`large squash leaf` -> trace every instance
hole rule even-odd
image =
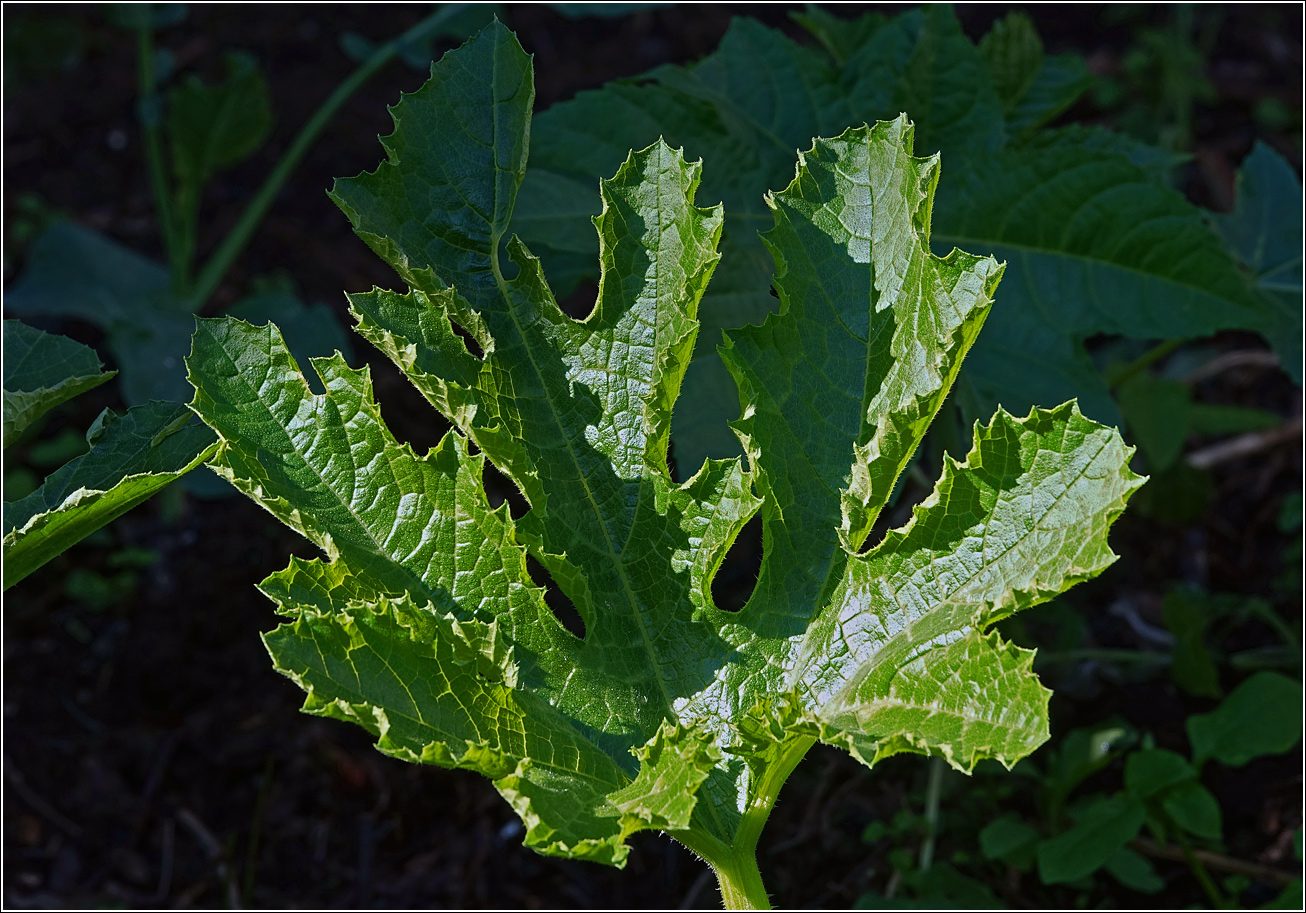
[[[1012,764],[1047,738],[1046,693],[1031,671],[1032,654],[1004,643],[987,626],[1097,573],[1112,560],[1105,533],[1138,483],[1118,433],[1084,419],[1072,404],[1018,418],[999,412],[962,465],[952,462],[909,525],[865,551],[867,535],[979,334],[1003,268],[991,258],[929,251],[929,218],[940,161],[911,157],[913,129],[904,117],[813,142],[784,190],[766,198],[780,312],[730,337],[725,351],[744,417],[735,425],[748,459],[708,460],[682,485],[671,481],[666,454],[673,411],[699,329],[698,310],[717,262],[723,210],[696,207],[701,168],[661,141],[630,155],[600,188],[598,301],[583,322],[559,309],[538,260],[507,231],[525,172],[534,91],[529,57],[497,22],[432,68],[431,81],[396,105],[386,159],[375,172],[337,183],[334,196],[360,235],[411,287],[349,296],[362,334],[385,352],[456,428],[425,456],[392,438],[373,398],[369,374],[336,357],[312,361],[326,392],[314,393],[276,330],[227,319],[201,321],[188,362],[196,411],[221,438],[214,465],[234,485],[322,548],[323,560],[297,560],[261,585],[288,620],[264,638],[277,668],[308,691],[305,711],[359,723],[376,736],[379,750],[408,760],[476,770],[490,778],[524,821],[527,844],[541,852],[623,864],[633,831],[664,829],[718,866],[752,850],[784,778],[816,739],[845,748],[867,764],[902,750],[940,755],[964,770],[986,757]],[[743,611],[723,612],[712,603],[711,580],[739,530],[761,509],[766,551],[757,588]],[[527,570],[528,555],[540,562],[583,617],[583,638],[565,630]],[[519,520],[489,503],[481,479],[486,458],[521,488],[530,508]]]
[[[1008,262],[1006,291],[962,376],[971,410],[985,415],[999,404],[1014,412],[1076,396],[1089,416],[1115,424],[1120,417],[1107,385],[1083,349],[1084,338],[1104,332],[1151,339],[1202,336],[1230,326],[1266,330],[1268,305],[1258,300],[1207,225],[1205,215],[1157,179],[1172,163],[1167,157],[1099,131],[1037,129],[1073,102],[1090,84],[1085,66],[1074,57],[1046,57],[1028,22],[1009,16],[977,48],[962,32],[950,8],[940,6],[908,11],[881,23],[875,14],[846,26],[835,41],[829,16],[801,19],[834,53],[831,60],[750,19],[736,19],[716,52],[691,67],[660,67],[636,81],[619,81],[552,107],[539,118],[532,135],[533,153],[514,224],[565,293],[569,283],[594,275],[594,242],[576,215],[598,211],[594,180],[615,170],[628,148],[640,148],[660,136],[705,161],[704,195],[725,202],[726,218],[718,277],[702,304],[703,331],[675,425],[676,456],[692,463],[737,452],[724,423],[735,417],[726,373],[714,353],[720,330],[758,322],[776,303],[769,293],[769,267],[756,233],[769,219],[761,200],[766,190],[784,184],[795,149],[806,148],[810,136],[838,134],[846,125],[907,114],[916,125],[916,148],[941,152],[954,178],[939,192],[933,244],[940,255],[956,245]]]

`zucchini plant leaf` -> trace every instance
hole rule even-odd
[[[87,433],[91,450],[52,473],[35,492],[15,502],[3,504],[4,589],[13,585],[77,542],[140,503],[211,456],[216,446],[215,435],[181,404],[154,402],[128,410],[121,418],[106,410]]]
[[[892,118],[904,110],[916,125],[916,148],[943,154],[951,178],[938,195],[932,243],[940,256],[954,245],[1007,261],[1006,291],[961,377],[971,411],[985,417],[998,403],[1014,413],[1076,397],[1087,416],[1117,424],[1120,416],[1106,382],[1083,349],[1084,338],[1106,332],[1151,339],[1199,336],[1234,326],[1265,331],[1267,305],[1258,299],[1205,222],[1205,214],[1163,184],[1173,159],[1104,131],[1038,129],[1077,98],[1090,81],[1082,61],[1045,56],[1032,79],[1033,63],[1042,53],[1018,27],[1005,28],[981,51],[963,34],[951,10],[941,6],[849,23],[827,57],[749,19],[735,19],[717,51],[691,67],[664,67],[554,106],[540,116],[532,135],[532,159],[512,226],[541,258],[560,295],[579,279],[597,277],[594,241],[577,212],[598,213],[594,182],[615,170],[629,148],[641,148],[661,136],[705,161],[703,194],[726,205],[721,264],[700,309],[703,328],[675,423],[676,459],[697,466],[702,458],[738,452],[724,427],[734,414],[728,377],[714,354],[721,330],[758,322],[777,305],[769,290],[770,269],[757,233],[770,220],[761,201],[766,189],[784,185],[793,153],[814,135],[833,136],[849,124]],[[826,16],[804,20],[818,37],[834,28]]]
[[[9,446],[34,422],[52,408],[109,380],[117,372],[105,371],[94,350],[67,337],[46,333],[15,320],[4,320],[3,325],[4,366],[3,371],[3,446]]]
[[[276,329],[225,319],[201,320],[188,363],[196,412],[218,433],[217,472],[323,550],[322,560],[297,560],[261,585],[288,621],[264,637],[276,667],[308,691],[305,711],[355,722],[375,734],[379,750],[408,760],[476,770],[490,778],[524,821],[526,843],[540,852],[623,864],[632,832],[662,828],[718,866],[753,847],[782,782],[816,739],[845,748],[868,765],[901,750],[940,755],[963,770],[988,757],[1012,764],[1047,738],[1047,693],[1031,670],[1032,654],[1001,641],[987,626],[1095,574],[1112,561],[1106,531],[1138,484],[1119,434],[1085,419],[1072,404],[1018,418],[1001,412],[978,434],[966,463],[948,462],[936,490],[905,527],[866,550],[868,534],[978,335],[1003,268],[991,258],[929,252],[929,217],[940,161],[911,156],[913,129],[905,117],[812,142],[785,189],[766,198],[780,312],[729,337],[724,350],[744,416],[735,426],[748,459],[707,460],[680,485],[666,465],[672,414],[700,328],[697,312],[718,261],[723,209],[697,207],[701,168],[661,141],[631,154],[600,187],[598,300],[584,321],[559,309],[540,263],[517,237],[505,241],[526,167],[534,91],[531,63],[512,34],[497,22],[434,66],[430,82],[392,108],[396,126],[378,170],[336,183],[333,196],[361,236],[410,286],[349,295],[360,333],[388,355],[455,428],[425,456],[393,439],[373,398],[369,375],[336,356],[311,362],[325,390],[314,394]],[[739,613],[712,604],[711,580],[741,528],[760,509],[766,546],[757,588]],[[489,504],[481,480],[486,459],[518,486],[530,507],[519,519]],[[584,636],[573,635],[551,614],[526,558],[539,562],[582,617]]]

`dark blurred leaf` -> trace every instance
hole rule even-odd
[[[1164,749],[1151,748],[1131,752],[1126,761],[1124,781],[1129,793],[1139,799],[1147,799],[1165,790],[1186,782],[1196,780],[1197,772],[1181,755]]]
[[[1214,491],[1214,485],[1209,472],[1193,467],[1182,459],[1163,472],[1153,472],[1147,485],[1143,487],[1130,505],[1141,514],[1162,523],[1176,526],[1190,523],[1202,516]]]
[[[228,53],[226,57],[228,76],[218,85],[206,86],[197,76],[191,76],[169,92],[167,130],[180,194],[195,193],[217,173],[241,162],[260,148],[271,130],[272,118],[266,83],[254,59],[244,53]]]
[[[1288,162],[1259,140],[1240,168],[1237,179],[1237,202],[1233,213],[1216,217],[1217,227],[1231,248],[1255,277],[1256,288],[1272,308],[1263,331],[1279,355],[1282,367],[1300,385],[1302,381],[1302,323],[1303,319],[1302,226],[1303,199],[1302,186]]]
[[[1139,446],[1148,462],[1149,469],[1163,471],[1171,466],[1182,454],[1184,442],[1190,430],[1190,395],[1187,386],[1179,382],[1155,377],[1143,372],[1134,375],[1117,388],[1117,398],[1132,440]]]
[[[655,2],[569,3],[549,3],[548,5],[556,12],[568,19],[592,18],[618,18],[642,11],[667,7],[675,5]]]
[[[1222,835],[1222,819],[1220,807],[1214,796],[1194,779],[1171,788],[1161,799],[1162,808],[1179,827],[1197,836],[1212,840],[1220,840]]]
[[[999,859],[1023,871],[1027,871],[1033,865],[1038,838],[1038,832],[1015,815],[1007,814],[989,823],[979,832],[979,840],[981,851],[986,859]]]
[[[14,320],[4,320],[3,325],[3,440],[6,447],[13,443],[26,429],[52,408],[109,380],[116,372],[105,372],[98,356],[93,349],[66,337],[47,333]]]
[[[1108,764],[1135,741],[1135,734],[1124,726],[1108,722],[1101,725],[1074,730],[1066,735],[1050,758],[1043,786],[1049,818],[1055,823],[1058,819],[1066,799],[1079,783]]]
[[[1286,752],[1300,741],[1302,730],[1302,684],[1278,673],[1266,671],[1257,673],[1241,683],[1213,712],[1189,717],[1185,726],[1193,748],[1194,762],[1199,768],[1206,760],[1215,760],[1232,767],[1239,767],[1261,756]]]
[[[112,3],[101,6],[108,20],[119,27],[137,30],[143,29],[154,30],[168,27],[184,21],[188,14],[187,4],[179,3]]]
[[[5,294],[5,306],[15,313],[74,317],[95,324],[107,332],[106,342],[120,369],[123,398],[131,406],[155,400],[186,403],[194,392],[185,378],[183,362],[189,351],[195,319],[187,303],[172,296],[167,270],[99,233],[68,222],[57,223],[33,243],[26,270]],[[286,294],[256,295],[232,308],[247,321],[266,323],[270,318],[284,325],[287,342],[298,359],[328,354],[337,348],[348,357],[353,349],[334,315],[323,305],[305,306]]]
[[[867,41],[873,32],[886,22],[887,18],[881,13],[868,13],[854,19],[841,18],[810,2],[802,13],[791,13],[791,18],[816,38],[830,55],[836,65],[842,66],[851,54]]]
[[[1190,404],[1188,411],[1190,432],[1202,434],[1234,434],[1269,429],[1281,424],[1284,419],[1274,413],[1259,409],[1195,402]]]
[[[1151,862],[1141,855],[1127,847],[1121,847],[1104,863],[1104,868],[1118,881],[1127,888],[1143,893],[1154,894],[1165,888],[1165,882],[1157,873]]]
[[[1199,696],[1217,698],[1221,696],[1217,663],[1205,641],[1206,631],[1212,619],[1202,594],[1180,589],[1167,594],[1163,603],[1163,619],[1166,627],[1174,636],[1172,673],[1176,683],[1187,692]]]
[[[1026,95],[1038,75],[1044,60],[1043,44],[1032,21],[1022,12],[1012,12],[995,23],[979,43],[979,50],[987,65],[996,91],[1008,115]]]
[[[1122,795],[1111,798],[1100,797],[1086,809],[1072,828],[1064,833],[1040,842],[1037,850],[1039,875],[1044,884],[1071,882],[1089,875],[1107,862],[1130,840],[1136,836],[1144,821],[1145,809],[1140,800]]]
[[[1082,57],[1076,54],[1044,55],[1038,72],[1007,118],[1007,128],[1010,134],[1017,137],[1027,137],[1035,130],[1050,122],[1074,104],[1092,85],[1093,77]]]

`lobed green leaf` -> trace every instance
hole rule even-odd
[[[259,504],[318,545],[326,560],[296,561],[262,584],[289,621],[265,638],[276,666],[308,691],[305,710],[349,720],[372,731],[382,752],[415,761],[480,770],[517,811],[537,851],[622,865],[628,836],[641,828],[662,828],[716,861],[750,852],[786,775],[818,737],[870,763],[901,750],[942,755],[964,769],[995,756],[1009,765],[1046,739],[1046,693],[1031,671],[1031,656],[984,630],[995,621],[1097,573],[1112,560],[1106,530],[1138,483],[1118,433],[1093,424],[1071,404],[1020,419],[1002,413],[980,431],[966,464],[951,463],[912,523],[862,552],[874,522],[974,344],[1003,268],[991,258],[930,253],[930,217],[938,158],[915,159],[905,117],[813,141],[785,189],[764,200],[781,311],[731,336],[724,351],[743,409],[735,428],[748,459],[704,460],[682,485],[667,468],[673,408],[684,385],[725,226],[722,209],[696,206],[702,169],[664,141],[627,153],[624,146],[595,208],[599,297],[584,321],[560,310],[541,264],[518,238],[506,239],[520,187],[523,195],[533,93],[530,59],[497,22],[432,67],[432,80],[395,107],[386,161],[373,173],[337,183],[333,196],[365,239],[410,286],[349,296],[357,324],[456,428],[422,456],[389,434],[369,383],[340,356],[313,361],[324,392],[314,393],[274,327],[202,320],[189,362],[195,409],[221,438],[214,467]],[[810,52],[799,50],[781,64],[801,79],[769,88],[705,61],[699,83],[682,83],[671,97],[688,108],[719,107],[762,132],[785,120],[779,101],[800,86]],[[743,525],[760,509],[765,541],[762,571],[752,598],[737,614],[713,604],[711,580]],[[481,480],[487,458],[526,497],[525,515],[491,508]],[[526,559],[535,558],[584,623],[582,638],[555,619]],[[739,28],[726,52],[746,59],[782,40],[764,28]],[[943,106],[968,125],[975,105]],[[565,197],[565,176],[544,190]]]

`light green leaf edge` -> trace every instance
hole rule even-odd
[[[144,501],[165,486],[206,461],[217,447],[213,434],[181,404],[154,402],[133,408],[120,418],[107,419],[112,413],[101,416],[91,450],[52,473],[36,491],[21,500],[4,504],[3,585],[6,590],[82,539]]]
[[[117,372],[105,372],[98,356],[93,349],[66,337],[47,333],[14,320],[4,320],[3,325],[4,342],[3,417],[3,446],[8,447],[33,423],[52,408],[111,379]]]

